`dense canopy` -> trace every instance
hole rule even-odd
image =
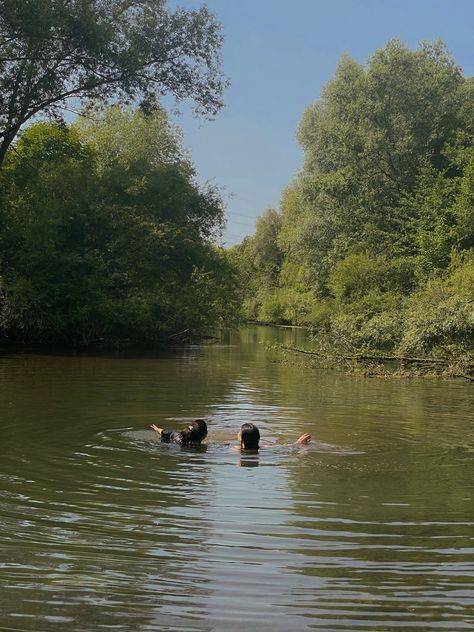
[[[201,331],[232,313],[231,272],[222,253],[214,243],[223,221],[223,209],[217,190],[196,185],[193,165],[182,149],[178,131],[169,124],[165,111],[159,108],[152,113],[121,109],[115,106],[73,125],[40,122],[30,127],[22,136],[1,174],[3,201],[0,216],[0,234],[2,287],[1,324],[4,335],[16,340],[85,343],[100,339],[162,340],[183,330]]]
[[[280,211],[268,211],[257,225],[256,234],[234,249],[231,256],[239,268],[246,317],[262,321],[313,325],[320,338],[351,350],[386,350],[417,353],[461,354],[474,348],[474,208],[473,204],[474,134],[474,80],[465,78],[442,42],[424,43],[414,52],[395,39],[372,55],[366,66],[343,56],[332,80],[326,86],[319,100],[305,110],[297,135],[304,152],[304,167],[283,193]],[[269,230],[269,219],[278,230]]]
[[[185,332],[202,332],[236,312],[232,292],[232,271],[216,240],[224,224],[222,199],[216,187],[198,185],[194,165],[182,145],[180,131],[170,124],[159,98],[166,94],[178,101],[191,99],[197,113],[211,117],[219,111],[227,81],[221,70],[221,26],[205,6],[195,9],[169,8],[164,0],[0,0],[0,329],[4,340],[85,344],[95,340],[167,341]],[[79,114],[73,124],[65,109]]]

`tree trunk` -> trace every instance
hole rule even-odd
[[[15,137],[18,130],[13,131],[15,132],[10,132],[4,136],[0,144],[0,169],[3,167],[5,160],[7,152]]]

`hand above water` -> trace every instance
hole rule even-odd
[[[295,443],[300,444],[307,444],[311,441],[311,437],[309,433],[305,433],[299,437]]]
[[[160,428],[154,424],[151,424],[150,427],[151,428],[161,435],[161,434],[163,430],[164,429]]]

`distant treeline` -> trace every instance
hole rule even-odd
[[[233,248],[230,257],[239,270],[241,299],[246,318],[257,321],[311,325],[320,343],[348,350],[389,352],[404,355],[432,355],[457,358],[468,358],[474,347],[474,80],[466,77],[441,42],[425,43],[412,52],[395,39],[376,52],[365,66],[343,56],[333,79],[327,84],[319,100],[305,111],[297,135],[304,152],[304,165],[283,194],[280,210],[269,209],[259,218],[255,234]]]
[[[193,165],[181,146],[180,132],[169,124],[166,112],[157,106],[150,112],[113,107],[105,109],[89,109],[73,124],[41,122],[30,126],[10,150],[0,174],[0,326],[3,340],[84,344],[100,340],[171,340],[185,330],[201,332],[236,313],[232,271],[223,251],[216,246],[216,238],[223,221],[223,208],[218,192],[211,187],[198,187]]]

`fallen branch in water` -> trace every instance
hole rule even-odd
[[[472,382],[474,382],[474,377],[472,377],[466,374],[462,373],[459,373],[454,376],[454,377],[458,377],[463,378]]]
[[[182,336],[185,334],[186,334],[191,331],[188,327],[187,329],[174,333],[168,336],[169,339],[180,336]]]
[[[474,383],[474,377],[473,373],[474,365],[472,362],[461,362],[454,360],[400,356],[361,354],[346,355],[327,352],[314,351],[278,344],[273,346],[273,348],[317,357],[323,360],[335,362],[348,361],[360,362],[360,366],[371,367],[370,363],[375,361],[382,362],[400,362],[400,368],[389,375],[398,376],[396,377],[411,375],[443,375],[447,377],[458,378],[462,378]],[[372,364],[372,371],[366,376],[384,376],[388,375],[384,369],[378,368]]]
[[[304,350],[296,347],[292,347],[281,345],[280,349],[292,351],[304,354],[313,355],[320,357],[329,358],[334,357],[332,358],[347,360],[368,360],[372,361],[376,360],[381,361],[400,361],[414,363],[436,364],[444,366],[449,366],[450,362],[447,360],[428,358],[423,358],[400,356],[367,355],[348,355],[324,354],[320,352]]]

